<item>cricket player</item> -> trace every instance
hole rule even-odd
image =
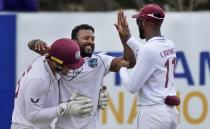
[[[178,113],[175,106],[179,105],[180,101],[176,94],[175,86],[173,85],[174,77],[174,71],[176,63],[176,53],[174,45],[172,41],[161,35],[160,28],[165,16],[164,11],[158,5],[154,4],[147,4],[132,18],[136,18],[137,23],[140,34],[140,39],[146,39],[146,44],[144,45],[141,44],[131,36],[126,19],[122,11],[118,11],[118,23],[116,26],[121,37],[122,42],[129,45],[135,53],[137,62],[130,74],[125,66],[120,69],[120,76],[123,84],[129,92],[133,93],[137,93],[137,104],[138,108],[137,129],[176,129],[178,122]],[[124,60],[122,63],[126,63]]]
[[[61,90],[61,101],[67,101],[72,94],[74,90],[78,90],[80,94],[82,94],[91,98],[94,104],[93,111],[91,112],[91,116],[87,117],[77,117],[68,115],[63,117],[58,117],[57,123],[55,125],[55,129],[99,129],[99,108],[105,108],[107,104],[108,99],[107,98],[106,90],[100,90],[101,88],[104,76],[111,71],[116,72],[114,71],[119,71],[119,67],[118,63],[124,59],[128,60],[130,63],[130,67],[134,66],[135,62],[134,52],[130,49],[126,43],[124,46],[124,56],[116,58],[106,55],[102,53],[97,54],[93,54],[95,46],[94,41],[95,37],[94,36],[94,29],[91,25],[83,24],[78,26],[77,26],[72,30],[72,34],[71,38],[77,41],[80,47],[81,51],[81,56],[84,58],[85,62],[79,75],[78,75],[73,79],[71,79],[71,75],[63,76],[61,79],[60,84],[66,88]],[[29,44],[29,48],[41,54],[45,51],[46,47],[46,43],[40,40],[32,40]]]
[[[33,61],[33,62],[24,72],[21,78],[18,82],[16,89],[16,94],[14,110],[13,112],[11,129],[51,129],[51,123],[53,119],[59,117],[63,117],[67,115],[71,116],[84,116],[89,115],[93,108],[93,104],[90,98],[81,95],[76,91],[64,102],[59,105],[59,98],[62,87],[59,83],[60,75],[66,75],[70,69],[73,70],[77,69],[84,64],[84,59],[80,57],[80,50],[78,45],[75,41],[66,38],[62,38],[55,41],[52,45],[47,55],[42,56]]]

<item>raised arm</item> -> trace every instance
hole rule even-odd
[[[118,31],[119,35],[120,38],[123,45],[124,45],[124,44],[129,46],[129,48],[131,48],[135,55],[136,57],[139,51],[141,47],[142,49],[143,44],[142,44],[133,37],[131,35],[129,27],[123,12],[121,9],[118,13],[118,23],[116,24],[115,25]]]
[[[120,78],[121,76],[122,83],[126,88],[129,92],[134,94],[134,93],[138,92],[141,87],[145,84],[148,79],[152,74],[154,72],[155,66],[155,59],[156,59],[154,54],[149,49],[145,48],[143,49],[142,49],[140,54],[137,60],[137,62],[132,72],[130,73],[128,73],[127,68],[123,67],[121,68],[119,74],[120,72]]]
[[[29,49],[36,52],[37,53],[41,55],[43,55],[47,53],[50,48],[47,44],[48,43],[46,43],[43,41],[39,39],[35,39],[30,41],[29,40],[28,47]]]
[[[118,10],[117,24],[115,24],[115,26],[117,30],[121,41],[124,49],[123,52],[123,57],[118,57],[113,59],[110,67],[110,71],[117,72],[115,71],[119,71],[119,62],[123,62],[121,61],[124,60],[126,61],[122,61],[126,63],[120,63],[120,65],[130,68],[133,68],[135,66],[136,62],[135,54],[134,54],[133,50],[129,47],[127,43],[126,43],[129,38],[131,37],[129,28],[127,23],[126,18],[124,15],[122,10],[120,10],[119,12]],[[129,62],[126,62],[127,61]]]

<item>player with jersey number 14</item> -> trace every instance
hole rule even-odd
[[[118,11],[118,22],[116,25],[120,37],[123,44],[127,44],[131,47],[135,54],[137,63],[131,73],[128,73],[127,68],[121,66],[120,72],[120,76],[123,84],[129,92],[133,93],[137,93],[137,104],[138,108],[137,129],[176,129],[178,122],[179,114],[175,106],[180,105],[180,99],[176,96],[176,92],[175,88],[173,84],[174,78],[174,70],[176,62],[176,54],[173,42],[165,37],[161,35],[161,30],[160,32],[161,25],[165,17],[164,11],[158,5],[154,4],[148,4],[141,9],[138,14],[132,16],[136,19],[141,39],[146,39],[146,43],[144,45],[140,43],[131,36],[127,22],[122,10]],[[127,61],[122,61],[123,64]]]

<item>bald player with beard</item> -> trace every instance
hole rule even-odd
[[[61,91],[60,101],[63,102],[68,101],[69,98],[75,90],[78,90],[80,94],[90,97],[93,100],[94,106],[90,116],[84,117],[70,116],[58,117],[58,120],[55,125],[55,129],[99,129],[99,109],[102,108],[104,109],[106,107],[108,99],[105,90],[100,90],[101,88],[104,76],[108,74],[111,71],[115,72],[119,71],[119,67],[118,63],[124,59],[130,61],[130,66],[128,67],[133,67],[135,63],[134,55],[131,49],[125,43],[124,48],[124,57],[114,57],[106,55],[102,53],[94,54],[95,43],[94,42],[95,37],[94,34],[94,29],[91,25],[83,24],[78,26],[77,26],[72,30],[72,34],[71,38],[77,41],[80,47],[81,51],[81,55],[85,61],[84,65],[79,69],[80,73],[74,78],[70,78],[72,73],[70,71],[67,76],[63,76],[60,83],[64,87]],[[40,40],[32,40],[29,44],[29,48],[41,54],[45,53],[45,49],[47,49],[46,43]],[[120,64],[126,66],[127,68],[127,64]]]

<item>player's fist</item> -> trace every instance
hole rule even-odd
[[[107,86],[103,86],[100,90],[99,95],[99,104],[98,104],[100,109],[106,109],[106,108],[108,104],[108,93],[106,87]]]

